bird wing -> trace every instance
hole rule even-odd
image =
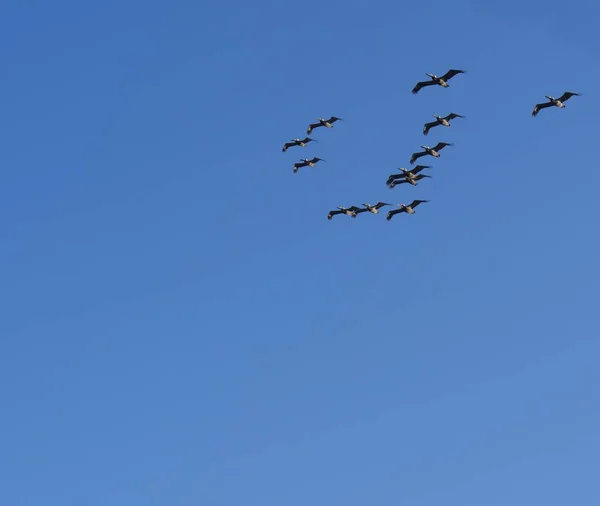
[[[561,102],[564,102],[573,96],[577,96],[581,95],[579,93],[571,92],[565,92],[562,96],[557,99]]]
[[[327,120],[326,121],[331,124],[332,124],[341,119],[342,118],[338,118],[334,116],[331,117]]]
[[[439,125],[440,124],[437,121],[433,122],[425,123],[423,130],[423,134],[426,135],[427,135],[430,129],[434,127]]]
[[[375,209],[379,209],[388,204],[384,203],[385,202],[378,202],[377,204],[373,206]]]
[[[430,166],[424,165],[418,165],[410,172],[414,175],[417,174],[426,168],[430,168]]]
[[[311,135],[310,134],[314,129],[322,126],[322,124],[320,123],[314,123],[309,125],[307,129],[307,134]]]
[[[464,73],[467,72],[463,70],[451,69],[442,76],[441,77],[442,80],[447,81],[453,77],[458,74]]]
[[[452,145],[451,143],[439,142],[432,150],[439,151],[445,147],[447,146],[451,146]]]
[[[410,164],[414,164],[415,160],[427,154],[426,150],[421,152],[417,152],[412,155],[410,160]]]
[[[429,202],[426,200],[413,200],[409,207],[413,208],[413,209],[419,205],[420,204],[425,202]]]
[[[537,104],[536,105],[533,110],[532,112],[532,116],[537,116],[538,112],[542,109],[553,106],[554,105],[553,102],[549,101],[548,102]]]
[[[306,162],[302,161],[300,162],[296,162],[293,166],[299,168],[304,167],[308,165]]]
[[[392,210],[390,210],[387,214],[387,220],[389,220],[395,215],[406,211],[404,207],[396,209]]]
[[[347,209],[347,210],[352,211],[362,211],[360,212],[367,210],[366,208],[360,208],[356,206],[352,206],[348,208]]]
[[[419,175],[415,177],[415,178],[416,181],[420,180],[424,178],[431,178],[432,176],[427,175],[423,174],[419,174]]]
[[[341,210],[333,210],[331,211],[330,211],[327,218],[330,219],[332,219],[332,217],[338,214],[340,214],[344,212]]]
[[[282,149],[283,153],[284,152],[289,148],[296,145],[296,143],[294,142],[287,142],[289,143],[285,143]]]
[[[309,138],[311,137],[306,137],[306,138],[301,141],[301,142],[306,144],[307,143],[312,142],[310,141],[314,141],[314,139]]]
[[[437,83],[433,80],[429,80],[431,81],[422,81],[417,83],[412,90],[412,94],[416,94],[419,92],[421,88],[432,85],[436,84]]]
[[[322,160],[321,159],[317,157],[312,157],[314,158],[309,161],[314,164],[315,164]]]
[[[453,113],[451,113],[444,118],[444,119],[448,121],[453,119],[456,118],[463,118],[465,117],[459,114]]]
[[[399,180],[401,179],[397,180],[392,181],[389,185],[391,189],[392,188],[399,184],[408,183],[408,180],[406,179]]]

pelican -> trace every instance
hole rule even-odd
[[[336,116],[331,116],[330,118],[326,120],[322,118],[316,118],[318,119],[318,123],[310,124],[307,129],[307,134],[310,135],[312,131],[316,128],[324,126],[325,127],[329,128],[333,128],[333,124],[334,122],[342,120],[343,122],[342,118],[334,117]]]
[[[545,96],[549,101],[544,103],[538,104],[534,107],[532,114],[533,117],[537,116],[540,110],[549,107],[554,106],[560,108],[564,108],[567,106],[563,103],[573,96],[580,96],[580,93],[569,92],[565,92],[561,97],[557,98],[550,96]]]
[[[451,113],[445,117],[441,117],[437,115],[433,115],[434,118],[436,118],[436,121],[424,124],[423,134],[426,136],[431,128],[436,126],[441,125],[445,127],[450,127],[450,120],[457,118],[464,118],[464,116],[455,113]]]
[[[298,169],[306,166],[315,167],[316,163],[320,161],[326,161],[318,157],[314,157],[314,158],[310,160],[306,159],[302,159],[298,162],[294,164],[293,170],[295,174],[298,170]]]
[[[427,177],[432,177],[422,174],[416,175],[421,171],[426,168],[431,168],[430,166],[422,165],[418,165],[410,171],[404,168],[398,169],[403,172],[399,174],[393,174],[388,177],[386,184],[392,189],[396,184],[409,183],[414,186],[418,184],[415,182]]]
[[[305,147],[306,147],[309,142],[317,142],[317,141],[311,138],[307,137],[303,139],[301,139],[297,138],[293,139],[289,142],[285,143],[282,149],[283,152],[287,151],[288,148],[296,146]]]
[[[327,217],[328,220],[331,220],[335,215],[340,214],[346,214],[347,216],[351,216],[352,218],[356,218],[358,211],[361,209],[355,206],[351,206],[350,208],[346,208],[338,205],[337,210],[334,210],[330,211]]]
[[[386,219],[389,221],[396,214],[400,213],[405,212],[409,214],[415,214],[414,208],[418,206],[418,205],[422,203],[429,202],[428,200],[413,200],[413,202],[407,206],[403,204],[398,204],[399,209],[395,209],[388,212]]]
[[[440,157],[439,151],[447,146],[453,146],[452,143],[439,142],[437,145],[432,148],[428,146],[419,146],[425,150],[420,152],[413,153],[410,160],[410,164],[414,164],[415,161],[420,157],[428,155],[438,158]]]
[[[382,202],[378,202],[378,203],[372,206],[368,203],[364,203],[362,204],[364,207],[358,210],[356,214],[363,212],[367,212],[367,211],[374,214],[379,214],[379,209],[385,206],[392,205]]]
[[[461,70],[451,69],[443,75],[444,76],[439,77],[434,74],[425,73],[432,79],[427,81],[418,82],[412,90],[412,94],[417,94],[421,88],[428,86],[434,85],[438,85],[446,88],[449,87],[448,81],[457,74],[466,73],[466,70]]]

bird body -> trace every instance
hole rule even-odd
[[[337,121],[343,120],[340,118],[333,116],[332,115],[329,119],[317,118],[318,119],[318,123],[309,124],[308,128],[307,129],[307,134],[310,135],[312,131],[316,128],[320,127],[333,128],[333,124]]]
[[[293,139],[289,142],[285,143],[282,149],[283,153],[284,152],[291,147],[298,146],[302,147],[306,147],[307,146],[309,142],[316,142],[315,140],[308,137],[301,139],[297,138]]]
[[[439,77],[434,74],[425,73],[431,79],[428,81],[422,81],[417,83],[412,90],[412,94],[416,94],[424,87],[434,85],[438,85],[445,88],[449,87],[448,81],[457,74],[466,73],[465,70],[450,69],[450,70],[440,77]]]
[[[419,165],[410,171],[404,168],[398,169],[403,172],[399,174],[392,174],[387,178],[386,184],[391,188],[398,184],[408,183],[414,186],[417,186],[417,181],[418,181],[424,178],[430,178],[431,176],[419,174],[422,170],[426,168],[430,168],[430,166],[423,165]]]
[[[426,146],[419,146],[425,150],[421,152],[413,153],[410,160],[410,164],[414,164],[417,159],[423,156],[429,155],[439,159],[440,156],[439,151],[447,146],[452,146],[452,143],[439,142],[436,146],[432,147]]]
[[[549,107],[565,108],[567,106],[563,103],[573,96],[580,96],[580,93],[569,92],[565,92],[561,97],[557,98],[550,96],[546,96],[549,101],[544,103],[536,104],[532,112],[532,116],[536,117],[540,110]]]
[[[389,211],[386,218],[388,221],[391,220],[394,215],[404,212],[408,214],[415,214],[415,208],[422,203],[428,202],[428,200],[414,200],[411,204],[407,205],[402,204],[398,204],[399,208]]]
[[[378,203],[372,206],[371,205],[367,203],[363,203],[363,208],[358,211],[361,212],[365,212],[367,211],[374,214],[379,214],[379,209],[380,209],[385,206],[392,205],[382,202],[378,202]]]
[[[361,209],[355,206],[351,206],[350,208],[346,208],[342,206],[337,206],[337,210],[333,210],[328,213],[327,219],[330,220],[336,215],[340,214],[344,214],[353,218],[356,218],[357,215],[360,210]]]
[[[454,113],[450,113],[445,117],[441,117],[437,115],[433,115],[434,118],[436,118],[436,121],[430,122],[425,124],[423,130],[423,135],[428,135],[429,130],[432,128],[440,125],[446,127],[450,127],[450,120],[457,118],[464,118],[464,116]]]
[[[302,159],[294,164],[293,170],[295,174],[298,170],[298,169],[306,166],[315,167],[316,163],[320,161],[326,161],[318,157],[314,157],[314,158],[310,160],[306,159]]]

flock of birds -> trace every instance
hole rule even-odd
[[[411,169],[400,168],[400,173],[390,175],[385,184],[391,189],[397,185],[407,183],[416,187],[419,180],[432,177],[421,172],[432,167],[428,165],[418,165]],[[282,151],[285,152],[290,148],[298,146],[305,148],[310,142],[318,142],[309,136],[317,128],[321,127],[332,128],[337,121],[344,121],[340,117],[332,116],[328,119],[319,118],[317,123],[309,124],[306,132],[307,136],[303,139],[296,138],[284,144]],[[335,215],[344,214],[353,218],[364,212],[379,214],[379,209],[393,204],[382,202],[372,205],[363,202],[362,207],[352,206],[347,208],[342,206],[330,211],[327,217],[330,221]],[[457,75],[466,73],[465,70],[451,69],[443,75],[439,77],[434,74],[425,74],[431,79],[418,82],[411,91],[416,95],[422,88],[435,85],[445,88],[449,87],[448,81]],[[565,108],[564,102],[574,96],[579,96],[581,94],[567,91],[557,98],[547,95],[548,102],[536,104],[531,115],[536,118],[540,110],[550,107]],[[423,150],[412,154],[409,162],[412,166],[418,159],[425,156],[440,158],[440,151],[448,146],[453,146],[453,143],[439,142],[432,147],[426,145],[420,146]],[[431,129],[438,126],[450,127],[453,119],[466,117],[456,113],[451,113],[443,117],[434,114],[435,121],[425,123],[423,133],[426,137]],[[409,204],[398,204],[398,208],[388,211],[386,218],[389,222],[398,213],[415,214],[415,208],[421,204],[429,202],[428,200],[415,199]],[[294,174],[302,167],[309,167],[314,168],[319,161],[326,161],[316,156],[311,159],[301,159],[293,165]]]

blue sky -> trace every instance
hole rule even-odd
[[[464,506],[597,504],[600,444],[598,279],[599,275],[597,127],[600,40],[596,33],[600,8],[592,2],[421,2],[314,1],[305,3],[188,1],[23,2],[6,0],[0,27],[2,86],[0,220],[0,401],[0,500],[10,506],[182,505],[239,506],[361,505]],[[424,143],[452,142],[418,187],[386,188],[385,179]],[[429,198],[413,215],[325,218],[330,209],[381,200],[395,204]],[[283,142],[304,134],[309,121],[334,114],[346,121],[314,132],[318,144],[281,153]],[[409,90],[428,72],[441,74],[451,67],[468,69],[445,89],[428,87],[414,97]],[[532,119],[533,105],[567,90],[583,93],[561,110],[548,108]],[[432,115],[454,112],[467,116],[424,137],[421,128]],[[328,161],[293,175],[292,164],[302,157],[320,156]]]

